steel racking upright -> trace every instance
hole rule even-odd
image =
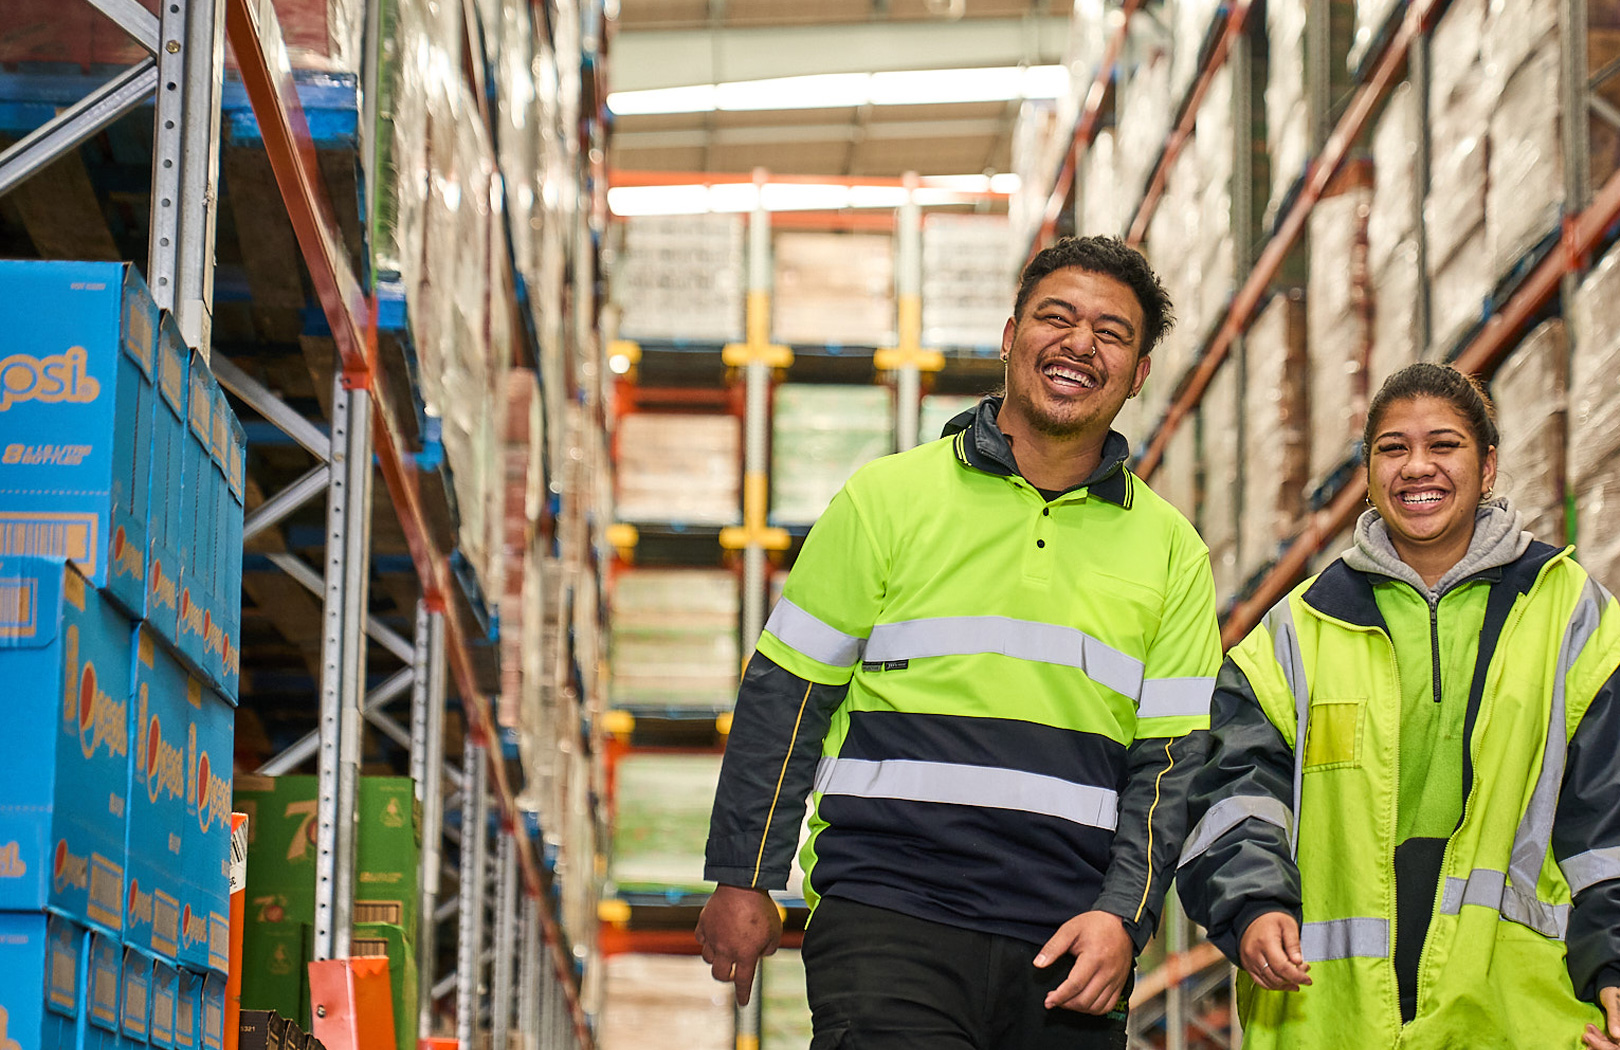
[[[494,987],[479,993],[474,977],[485,961],[462,944],[458,986],[500,1004],[520,982],[525,1032],[540,1046],[591,1045],[590,1027],[579,1001],[577,964],[557,923],[546,862],[538,855],[507,764],[473,745],[461,770],[443,762],[444,675],[448,665],[479,739],[504,743],[469,649],[473,628],[457,605],[447,559],[429,541],[421,482],[401,437],[408,406],[399,404],[377,345],[381,296],[362,290],[350,267],[341,228],[325,195],[298,83],[290,72],[274,10],[268,3],[173,0],[157,16],[130,0],[91,0],[149,54],[0,154],[0,195],[155,97],[148,276],[159,304],[175,314],[187,343],[207,356],[212,344],[214,242],[221,141],[221,95],[236,89],[224,79],[223,42],[227,27],[248,101],[342,362],[333,381],[330,430],[310,420],[224,356],[213,356],[212,367],[236,397],[316,458],[316,466],[249,513],[247,537],[263,533],[321,494],[327,496],[326,560],[320,571],[288,553],[269,559],[322,599],[320,730],[265,765],[265,772],[284,771],[313,756],[319,763],[317,958],[341,957],[348,952],[353,903],[355,799],[363,723],[369,722],[408,747],[428,826],[423,884],[423,990],[434,987],[433,931],[445,908],[437,901],[444,810],[440,778],[462,787],[462,845],[484,844],[490,799],[482,784],[492,780],[502,817],[495,850],[502,860],[495,890],[495,933],[505,964],[496,966]],[[382,468],[423,585],[412,641],[368,614],[372,461]],[[583,228],[572,252],[577,298],[592,325],[590,232]],[[366,694],[367,636],[406,665]],[[480,933],[487,920],[471,902],[489,879],[474,869],[453,906]],[[408,691],[412,696],[411,729],[407,731],[383,709]],[[364,99],[371,106],[377,69],[373,52]],[[462,1010],[463,1025],[475,1025],[486,1003]],[[368,192],[376,184],[374,150],[365,159]],[[512,967],[519,924],[528,952]],[[599,146],[600,112],[583,122]],[[431,1022],[431,992],[424,996],[423,1035]],[[371,44],[376,44],[378,3],[371,3]],[[518,872],[528,898],[518,917]],[[593,356],[588,338],[580,356]]]

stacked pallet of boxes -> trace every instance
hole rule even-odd
[[[238,667],[244,435],[203,357],[187,350],[171,317],[159,314],[138,272],[120,263],[0,263],[0,321],[12,339],[4,366],[0,472],[0,673],[12,686],[10,725],[16,752],[0,826],[0,1010],[11,1040],[24,1046],[222,1046],[229,928],[230,773]]]
[[[309,1030],[311,1022],[308,965],[312,958],[316,900],[316,852],[314,834],[320,801],[314,776],[236,777],[235,806],[248,817],[247,875],[241,1001],[242,1009],[271,1011]],[[419,927],[421,834],[419,807],[410,778],[363,776],[360,780],[352,955],[388,957],[396,1036],[401,1050],[415,1046],[418,990],[415,947]]]
[[[783,525],[808,525],[814,522],[851,474],[864,463],[894,451],[892,395],[886,387],[785,383],[775,390],[771,480],[771,521]]]
[[[1568,409],[1567,482],[1574,514],[1574,534],[1582,564],[1610,590],[1620,590],[1620,530],[1615,527],[1616,513],[1620,508],[1620,398],[1616,392],[1615,376],[1620,373],[1620,312],[1615,306],[1620,285],[1620,252],[1611,249],[1581,285],[1570,311],[1570,329],[1575,345],[1569,372]]]
[[[743,250],[744,228],[742,216],[730,215],[634,217],[625,222],[621,266],[615,269],[614,300],[620,307],[619,336],[635,340],[729,344],[742,337],[744,285]]]
[[[738,645],[739,587],[737,578],[730,570],[693,568],[635,568],[622,569],[613,584],[613,616],[610,631],[609,657],[612,673],[609,697],[612,707],[642,713],[714,714],[730,710],[736,689],[740,655]]]
[[[979,349],[991,352],[999,351],[1004,324],[1009,314],[1016,275],[1008,265],[1009,227],[1004,217],[932,214],[925,216],[922,227],[922,325],[921,342],[926,347]]]
[[[1371,195],[1364,166],[1347,170],[1335,193],[1320,200],[1309,217],[1309,277],[1306,292],[1306,342],[1310,431],[1308,476],[1317,486],[1331,479],[1353,455],[1364,423],[1368,397],[1366,362],[1372,334],[1367,296],[1366,238]]]
[[[1422,114],[1420,93],[1408,81],[1394,87],[1372,132],[1373,187],[1367,225],[1367,261],[1374,320],[1366,371],[1368,389],[1375,392],[1387,376],[1418,359],[1424,349],[1424,335],[1420,327],[1419,303],[1424,291],[1420,259],[1420,206],[1422,189],[1419,183]]]
[[[1293,535],[1303,508],[1309,473],[1309,437],[1305,313],[1302,293],[1274,295],[1251,327],[1244,344],[1243,459],[1237,479],[1241,487],[1242,517],[1236,552],[1236,580],[1245,582],[1266,566]]]

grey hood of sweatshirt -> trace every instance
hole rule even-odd
[[[1468,550],[1461,560],[1443,575],[1432,590],[1426,585],[1416,570],[1402,561],[1390,538],[1388,527],[1376,509],[1365,511],[1358,520],[1354,532],[1354,545],[1341,556],[1348,567],[1361,572],[1378,574],[1408,583],[1420,594],[1434,601],[1458,583],[1486,570],[1510,564],[1524,553],[1532,541],[1532,534],[1522,528],[1523,518],[1506,497],[1499,496],[1482,503],[1476,511],[1474,532]]]

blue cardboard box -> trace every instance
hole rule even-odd
[[[209,519],[213,527],[212,615],[206,648],[211,658],[210,679],[220,691],[233,699],[236,695],[236,677],[230,673],[239,639],[238,627],[240,599],[239,578],[231,579],[230,572],[232,558],[229,548],[233,532],[230,522],[233,503],[230,487],[230,463],[234,426],[239,425],[223,389],[216,385],[211,434],[211,452],[216,473],[213,515]],[[234,605],[238,609],[234,617],[229,609]]]
[[[123,949],[117,938],[100,931],[92,931],[89,937],[87,987],[84,1002],[84,1021],[79,1028],[81,1050],[121,1050],[120,1025]]]
[[[199,1016],[200,1044],[203,1050],[223,1050],[225,1041],[224,1023],[225,1005],[225,977],[221,974],[210,973],[204,976],[199,1001]]]
[[[180,532],[191,527],[185,516],[183,476],[188,429],[187,418],[190,355],[172,315],[163,313],[159,330],[151,466],[149,537],[148,550],[148,589],[145,620],[172,645],[178,646],[179,614],[179,584],[182,562],[180,551],[190,545],[182,542]]]
[[[96,586],[105,587],[132,616],[144,613],[154,364],[158,313],[139,274],[131,265],[117,263],[0,261],[0,330],[6,337],[0,370],[0,555],[34,555],[71,558]]]
[[[85,929],[61,916],[40,912],[0,912],[0,1045],[12,1050],[49,1050],[76,1045],[80,1007],[83,997]]]
[[[184,868],[187,897],[183,909],[180,962],[198,972],[227,973],[229,958],[230,870],[233,748],[235,710],[221,696],[192,679],[188,687],[187,704],[190,720],[187,751],[188,762],[187,819],[185,826]]]
[[[125,946],[124,951],[120,1001],[121,1032],[127,1044],[146,1045],[149,1041],[149,1028],[151,1004],[151,987],[153,971],[152,959],[132,946]]]
[[[235,704],[239,687],[240,669],[241,613],[244,516],[245,508],[245,472],[247,444],[245,429],[233,413],[229,417],[230,439],[227,475],[227,486],[230,500],[222,516],[227,528],[224,547],[223,614],[226,618],[228,643],[221,691],[227,701]]]
[[[179,970],[162,960],[154,960],[153,966],[149,1036],[150,1045],[166,1050],[173,1050],[176,1013],[179,996]]]
[[[145,626],[136,626],[133,641],[129,804],[128,808],[126,880],[129,886],[124,927],[125,942],[174,963],[179,960],[182,907],[190,900],[185,883],[185,833],[187,826],[187,746],[191,721],[187,689],[194,681],[155,633]]]
[[[122,928],[129,751],[130,622],[70,565],[44,558],[0,557],[0,677],[13,692],[5,722],[13,752],[0,771],[0,911],[53,910],[115,934]]]
[[[192,353],[188,369],[187,440],[183,455],[183,505],[179,535],[180,583],[178,652],[197,673],[208,675],[207,639],[213,589],[213,526],[215,479],[212,452],[212,418],[214,410],[214,381],[201,354]]]
[[[200,1038],[199,1023],[200,1002],[202,991],[202,977],[180,968],[177,972],[174,1032],[174,1050],[197,1050]]]

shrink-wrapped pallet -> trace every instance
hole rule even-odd
[[[1421,191],[1418,175],[1422,110],[1418,93],[1409,81],[1402,81],[1391,92],[1373,131],[1372,152],[1374,186],[1371,210],[1368,221],[1368,244],[1369,266],[1375,276],[1381,273],[1399,251],[1414,240],[1419,226]]]
[[[773,415],[773,436],[771,478],[771,520],[778,524],[809,524],[815,520],[858,466],[894,450],[892,397],[888,388],[876,386],[788,384],[776,388]]]
[[[741,422],[736,416],[652,413],[631,413],[617,423],[616,518],[631,522],[670,522],[691,525],[726,525],[740,521],[740,462]]]
[[[1195,184],[1199,184],[1197,312],[1196,327],[1201,337],[1222,319],[1235,288],[1236,279],[1232,213],[1234,193],[1243,192],[1245,187],[1235,187],[1232,182],[1234,155],[1237,147],[1232,122],[1232,68],[1223,65],[1212,77],[1197,116],[1192,147]]]
[[[1078,190],[1081,216],[1080,232],[1085,235],[1124,236],[1131,218],[1125,211],[1128,206],[1119,179],[1115,131],[1110,128],[1099,131],[1082,157]]]
[[[604,1050],[639,1050],[659,1046],[681,1047],[685,1050],[729,1050],[733,1047],[734,1007],[731,988],[713,981],[709,964],[696,956],[615,954],[604,960],[603,1006],[596,1043]]]
[[[1560,129],[1564,118],[1559,105],[1560,57],[1557,37],[1547,37],[1504,82],[1491,118],[1486,206],[1487,243],[1494,276],[1506,275],[1530,250],[1556,232],[1564,201],[1564,170]]]
[[[1449,260],[1436,267],[1430,257],[1430,357],[1441,358],[1448,356],[1484,317],[1494,280],[1485,230],[1481,225],[1457,250]]]
[[[734,700],[740,664],[738,644],[739,590],[735,575],[724,570],[637,568],[620,572],[613,585],[609,656],[611,675],[610,701],[614,707],[668,709],[729,710]]]
[[[762,960],[761,988],[764,998],[761,1010],[762,1046],[783,1048],[810,1047],[813,1041],[812,1020],[807,1001],[804,964],[799,950],[781,949]]]
[[[1396,11],[1405,9],[1400,0],[1356,0],[1354,33],[1347,60],[1348,67],[1353,70],[1359,68],[1370,55],[1373,45],[1377,42]]]
[[[1018,275],[1006,264],[1012,241],[1005,217],[930,213],[923,221],[921,239],[922,344],[931,347],[972,348],[999,348],[1005,322],[1010,317]]]
[[[624,242],[613,284],[614,297],[621,310],[620,336],[636,340],[667,340],[722,343],[740,341],[743,329],[745,270],[743,217],[717,214],[686,216],[637,216],[626,220]]]
[[[886,235],[788,231],[774,237],[774,290],[772,316],[774,338],[780,343],[879,347],[893,345],[895,333],[894,241]]]
[[[1508,496],[1525,517],[1525,528],[1542,541],[1561,546],[1565,537],[1565,504],[1566,384],[1568,353],[1564,322],[1555,318],[1540,325],[1506,358],[1493,377],[1490,387],[1496,408],[1499,433],[1496,492]]]
[[[1183,0],[1173,6],[1172,29],[1172,52],[1169,83],[1172,99],[1179,101],[1185,97],[1198,73],[1201,49],[1210,32],[1215,15],[1220,6],[1218,0]]]
[[[1303,173],[1310,156],[1309,106],[1306,94],[1305,59],[1306,0],[1272,0],[1266,7],[1266,26],[1270,59],[1264,100],[1271,179],[1270,197],[1265,212],[1265,223],[1269,228],[1276,219],[1289,189]]]
[[[1423,293],[1421,268],[1418,262],[1418,244],[1414,241],[1406,241],[1373,277],[1372,294],[1373,321],[1372,338],[1367,364],[1367,389],[1369,401],[1388,377],[1401,368],[1420,359],[1423,355],[1424,341],[1419,324],[1419,298]]]
[[[962,412],[974,408],[981,399],[974,395],[930,394],[922,397],[918,415],[918,429],[917,442],[921,444],[941,438],[944,426]]]
[[[1366,408],[1366,356],[1371,334],[1364,302],[1366,223],[1371,193],[1366,186],[1355,186],[1319,202],[1309,218],[1309,276],[1306,304],[1310,431],[1309,475],[1313,483],[1321,483],[1353,453]]]
[[[1118,206],[1123,225],[1128,225],[1138,208],[1162,146],[1172,127],[1175,101],[1170,89],[1170,64],[1167,42],[1151,21],[1139,14],[1132,19],[1133,42],[1141,48],[1139,63],[1123,74],[1125,78],[1119,87],[1115,139]]]
[[[1239,463],[1240,394],[1239,369],[1230,361],[1217,371],[1206,390],[1200,409],[1202,498],[1197,521],[1201,534],[1210,550],[1218,603],[1223,605],[1236,593],[1242,582],[1237,572]]]
[[[1301,514],[1309,475],[1309,418],[1307,398],[1305,311],[1303,295],[1297,293],[1275,295],[1252,324],[1244,342],[1246,383],[1242,401],[1243,413],[1242,525],[1239,537],[1237,565],[1239,577],[1246,580],[1274,558],[1281,544],[1293,535]]]
[[[1617,394],[1616,376],[1620,376],[1620,312],[1615,305],[1620,299],[1620,252],[1610,252],[1593,270],[1579,288],[1571,318],[1574,346],[1569,375],[1569,437],[1567,451],[1568,486],[1574,497],[1575,533],[1580,561],[1604,586],[1620,590],[1620,531],[1614,524],[1620,517],[1620,398]]]
[[[1195,418],[1186,418],[1177,428],[1168,441],[1163,459],[1153,474],[1151,488],[1190,521],[1197,522],[1199,486],[1198,431]]]
[[[618,892],[662,892],[668,889],[701,892],[713,887],[702,878],[710,812],[722,762],[719,755],[694,754],[631,753],[617,763],[613,796],[614,823],[613,846],[608,877]]]

